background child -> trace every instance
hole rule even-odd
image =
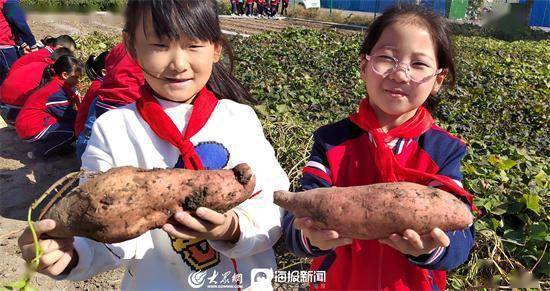
[[[273,17],[275,17],[277,15],[279,7],[279,1],[281,0],[270,0],[270,4],[271,12],[270,16]]]
[[[40,41],[45,44],[45,47],[29,53],[23,56],[13,63],[11,67],[10,73],[18,69],[19,68],[31,63],[36,62],[44,61],[44,59],[50,57],[55,50],[59,48],[66,48],[72,53],[74,53],[76,49],[76,43],[72,37],[68,35],[62,35],[56,38],[51,37],[47,37]]]
[[[128,53],[124,44],[120,43],[112,49],[106,57],[106,73],[101,86],[97,93],[97,100],[95,106],[96,117],[100,116],[104,113],[108,111],[134,102],[140,98],[139,87],[144,84],[144,78],[141,69]]]
[[[83,66],[81,62],[73,56],[69,55],[63,55],[52,66],[48,67],[44,70],[43,77],[40,88],[31,95],[25,103],[16,121],[16,130],[19,137],[33,144],[34,148],[29,157],[41,157],[46,158],[54,153],[66,150],[68,145],[74,140],[74,135],[73,128],[76,115],[75,104],[79,103],[79,98],[75,92],[75,87],[78,83],[83,71]]]
[[[256,4],[258,16],[263,17],[265,14],[265,0],[256,0]]]
[[[237,0],[230,0],[231,6],[231,15],[236,15],[238,14],[237,9]]]
[[[242,16],[244,14],[244,10],[245,0],[237,0],[237,5],[238,15]]]
[[[18,59],[18,53],[16,47],[16,39],[22,41],[19,45],[23,48],[26,53],[37,50],[38,48],[34,37],[26,21],[24,13],[19,6],[19,0],[0,0],[0,81],[0,85],[2,84],[12,65]]]
[[[288,15],[288,13],[287,9],[289,5],[289,0],[282,0],[282,2],[281,15],[286,16]]]
[[[107,112],[97,119],[88,145],[82,159],[82,168],[93,171],[104,171],[110,168],[130,165],[146,169],[181,167],[195,170],[229,168],[243,162],[249,164],[256,176],[256,187],[254,196],[225,214],[201,207],[195,213],[179,212],[174,215],[172,222],[132,240],[117,244],[105,244],[78,237],[73,240],[54,240],[45,251],[47,262],[41,272],[53,276],[64,273],[60,278],[83,280],[103,271],[125,264],[128,269],[122,284],[122,289],[163,290],[186,290],[195,287],[208,288],[206,283],[199,286],[191,285],[194,274],[199,271],[219,279],[225,274],[234,279],[237,274],[242,274],[242,282],[232,281],[228,284],[242,284],[244,288],[250,287],[252,268],[274,269],[276,265],[272,246],[280,236],[281,210],[272,203],[272,191],[289,187],[288,179],[276,160],[273,149],[264,136],[260,122],[251,107],[236,102],[253,101],[242,86],[219,62],[222,49],[226,49],[231,64],[232,54],[219,26],[216,1],[151,1],[129,0],[127,9],[125,31],[126,46],[143,71],[147,83],[140,88],[141,97],[136,103]],[[32,237],[26,232],[21,237],[20,244],[25,260],[32,257]],[[38,231],[45,234],[56,225],[52,220],[38,222]]]
[[[91,134],[91,129],[96,119],[95,106],[95,101],[97,96],[97,92],[100,88],[107,72],[105,68],[105,60],[109,51],[105,51],[98,56],[91,55],[85,65],[86,73],[92,82],[89,87],[88,90],[79,106],[75,122],[75,135],[77,138],[76,146],[77,156],[80,159],[84,151]]]
[[[17,69],[13,68],[10,72],[0,88],[0,103],[8,109],[3,111],[2,116],[8,124],[14,124],[21,108],[29,97],[36,89],[39,86],[42,79],[44,69],[51,65],[60,57],[64,55],[72,55],[72,52],[68,48],[60,47],[51,54],[40,61],[33,62],[25,65]]]
[[[253,16],[253,10],[254,0],[245,0],[246,10],[246,16],[251,17],[249,16]]]
[[[457,196],[472,208],[472,196],[461,187],[460,163],[466,152],[466,147],[462,141],[436,126],[430,114],[422,105],[429,96],[437,93],[448,74],[454,83],[455,71],[451,49],[452,45],[446,23],[437,13],[422,6],[401,5],[390,9],[372,23],[361,49],[361,75],[366,84],[368,97],[362,101],[358,112],[343,120],[320,128],[314,134],[314,145],[301,182],[303,189],[336,186],[340,187],[402,181],[407,181],[440,188]],[[313,270],[327,271],[326,283],[311,287],[333,289],[438,290],[446,287],[445,270],[453,269],[467,260],[474,238],[474,228],[444,232],[437,228],[426,234],[419,234],[410,229],[401,234],[393,234],[386,239],[365,241],[339,237],[337,232],[330,230],[319,230],[312,227],[312,218],[298,217],[286,212],[283,223],[286,245],[297,255],[315,257],[312,266]]]

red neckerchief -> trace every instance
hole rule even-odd
[[[141,98],[136,101],[137,109],[141,116],[151,128],[155,134],[165,141],[171,144],[180,150],[183,162],[186,169],[201,170],[204,168],[200,159],[195,150],[190,138],[198,132],[207,122],[218,102],[214,94],[205,87],[199,92],[194,101],[190,119],[184,134],[181,133],[173,122],[153,95],[152,89],[146,84],[140,88],[141,94]]]
[[[447,188],[455,194],[462,197],[468,201],[473,210],[477,210],[473,203],[473,196],[463,188],[459,186],[450,178],[446,176],[424,172],[411,168],[407,168],[400,165],[392,151],[387,145],[388,142],[396,138],[412,138],[420,136],[429,130],[435,121],[430,114],[423,106],[419,107],[414,116],[401,125],[389,130],[387,133],[382,130],[374,111],[370,105],[368,99],[364,99],[361,103],[359,112],[350,116],[350,120],[362,129],[370,133],[375,141],[376,150],[374,159],[378,173],[378,182],[383,183],[405,181],[427,185],[433,181],[437,181]]]

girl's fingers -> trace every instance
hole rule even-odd
[[[351,244],[353,240],[349,238],[338,238],[340,239],[335,239],[327,242],[327,243],[330,247],[328,248],[330,249],[342,246]]]
[[[313,222],[311,218],[307,217],[302,217],[300,218],[296,217],[293,224],[295,228],[299,229],[303,229],[310,228],[313,226]]]
[[[408,241],[398,234],[391,234],[389,238],[392,243],[394,244],[394,248],[395,248],[401,252],[406,254],[410,254],[413,250],[413,248],[409,241]]]
[[[163,230],[173,237],[190,240],[199,238],[200,236],[198,233],[184,226],[179,226],[177,227],[171,224],[164,224],[162,228]]]
[[[66,252],[61,250],[54,250],[54,251],[47,253],[43,254],[40,258],[39,263],[38,270],[43,270],[49,267],[55,263],[60,259],[61,259]]]
[[[61,274],[67,267],[70,263],[74,255],[72,252],[67,252],[69,253],[64,253],[62,257],[56,262],[41,272],[53,276],[57,276]]]
[[[411,229],[406,229],[403,235],[410,244],[418,250],[422,250],[424,249],[424,245],[422,240],[419,234],[415,231]]]
[[[389,246],[395,249],[398,249],[396,245],[388,238],[384,239],[380,239],[379,242],[382,244],[384,244]]]
[[[39,244],[45,254],[46,253],[56,250],[63,249],[70,249],[74,242],[74,238],[69,238],[67,239],[49,239],[41,240],[40,239]],[[33,247],[34,249],[34,244]]]
[[[188,213],[186,212],[179,212],[174,215],[174,217],[177,222],[193,231],[195,231],[201,233],[205,233],[207,232],[216,226],[211,223],[201,219],[194,217]]]
[[[337,239],[339,238],[339,234],[335,231],[331,230],[319,230],[309,229],[306,229],[302,230],[306,236],[307,237],[311,240],[320,241],[324,241]]]
[[[34,228],[36,232],[36,235],[39,237],[43,234],[53,230],[54,228],[55,230],[56,225],[55,221],[50,219],[45,219],[33,223]],[[19,238],[18,243],[20,247],[24,245],[26,245],[33,242],[33,236],[30,228],[28,226],[23,232]]]
[[[434,228],[430,233],[430,235],[433,239],[436,246],[444,247],[448,247],[450,244],[450,239],[446,234],[445,232],[438,228]]]
[[[67,239],[47,239],[39,241],[39,245],[43,252],[43,254],[46,254],[56,250],[63,249],[73,249],[74,238],[69,238]],[[29,262],[35,258],[35,248],[34,243],[31,243],[20,247],[22,254],[23,259],[28,262]]]
[[[218,212],[208,208],[204,207],[200,207],[196,210],[196,214],[199,218],[209,222],[215,225],[220,225],[224,224],[227,216],[227,214],[222,214]]]

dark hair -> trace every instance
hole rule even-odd
[[[48,83],[56,76],[60,76],[63,72],[67,72],[68,74],[77,73],[77,72],[81,74],[83,70],[83,66],[82,62],[72,55],[63,55],[58,58],[53,65],[49,65],[44,69],[40,85],[37,89],[42,87]]]
[[[85,70],[87,75],[91,81],[95,80],[101,77],[101,71],[106,68],[105,67],[105,59],[109,51],[106,51],[97,56],[92,55],[91,54],[85,64]]]
[[[69,49],[64,47],[60,47],[53,51],[50,57],[54,63],[56,61],[60,58],[58,57],[60,57],[64,55],[73,55],[72,51]]]
[[[172,41],[177,40],[184,36],[193,39],[197,39],[221,45],[229,61],[229,72],[220,61],[214,64],[211,76],[206,85],[208,89],[212,91],[220,98],[230,99],[242,103],[256,103],[241,83],[230,73],[233,68],[234,55],[231,47],[222,34],[219,23],[218,12],[218,3],[214,0],[153,0],[149,1],[135,0],[128,0],[125,16],[126,21],[124,29],[128,36],[126,45],[130,52],[134,52],[135,34],[140,21],[144,24],[149,14],[152,20],[153,30],[157,37],[164,37]]]
[[[447,70],[450,77],[450,82],[451,86],[455,86],[456,76],[456,71],[453,56],[453,45],[451,37],[451,32],[445,20],[435,11],[423,5],[405,4],[398,4],[384,11],[382,15],[374,20],[369,27],[360,51],[361,54],[370,54],[383,32],[384,29],[393,24],[401,22],[412,23],[424,26],[429,32],[436,47],[436,55],[438,67]]]
[[[53,46],[59,46],[71,49],[72,48],[76,49],[77,46],[75,41],[71,36],[67,35],[61,35],[56,38],[54,43]]]
[[[48,35],[39,41],[45,46],[54,46],[54,45],[56,38],[53,37],[49,35]]]

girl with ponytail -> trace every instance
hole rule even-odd
[[[32,158],[33,156],[46,158],[55,153],[67,150],[70,144],[74,139],[73,127],[76,114],[76,106],[80,100],[75,88],[79,81],[80,76],[83,74],[83,64],[72,55],[63,55],[56,60],[53,64],[45,68],[42,77],[40,85],[36,91],[29,96],[16,120],[16,130],[20,138],[26,140],[34,145],[34,149],[28,156]]]
[[[102,85],[105,76],[107,72],[105,65],[106,56],[108,55],[109,51],[105,51],[97,56],[90,55],[85,65],[86,74],[92,82],[89,87],[78,109],[74,128],[76,138],[77,136],[76,147],[77,157],[80,159],[89,139],[91,133],[91,129],[96,119],[95,104],[98,91]]]
[[[9,109],[3,118],[10,124],[14,124],[17,117],[22,107],[28,98],[37,88],[41,82],[44,69],[52,65],[60,56],[67,55],[72,55],[71,51],[65,47],[60,47],[53,52],[50,56],[45,57],[40,61],[32,62],[21,67],[16,70],[12,70],[0,88],[0,102],[6,105]]]
[[[265,137],[259,120],[252,108],[240,103],[253,103],[252,99],[246,90],[220,62],[223,50],[231,65],[231,51],[220,30],[216,0],[149,0],[128,0],[124,37],[126,46],[136,64],[143,72],[145,84],[139,88],[140,98],[134,103],[106,112],[98,118],[93,126],[91,136],[82,158],[82,168],[91,171],[105,171],[112,167],[131,166],[145,169],[160,168],[183,168],[194,170],[232,168],[240,163],[247,163],[255,173],[256,187],[250,199],[224,214],[201,206],[194,212],[178,211],[168,224],[129,241],[113,244],[104,244],[80,237],[70,240],[61,240],[44,254],[66,259],[53,260],[51,267],[45,265],[42,272],[54,277],[62,273],[64,279],[81,280],[123,264],[129,267],[120,289],[143,289],[186,290],[194,288],[208,289],[207,284],[200,284],[200,278],[216,277],[217,287],[234,289],[271,288],[271,279],[253,286],[251,274],[254,268],[260,268],[267,277],[276,267],[273,245],[280,237],[281,210],[272,203],[273,191],[288,188],[290,182],[275,157],[273,149]],[[133,264],[125,264],[126,259],[132,259]]]
[[[33,52],[31,52],[21,57],[13,64],[11,68],[10,73],[19,69],[29,64],[36,62],[41,62],[47,59],[51,58],[55,50],[62,48],[64,48],[70,52],[71,54],[75,52],[76,48],[76,43],[72,37],[68,35],[61,35],[57,37],[47,36],[43,39],[41,41],[44,47]]]

